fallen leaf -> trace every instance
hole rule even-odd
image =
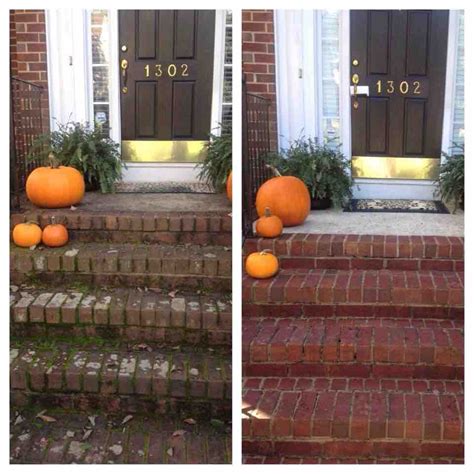
[[[77,210],[77,207],[72,205],[70,208],[70,210],[74,211]]]
[[[21,423],[26,419],[20,415],[18,415],[15,420],[14,423],[15,426]]]
[[[174,453],[174,452],[173,448],[169,448],[166,452],[167,452],[168,456],[172,457]]]
[[[189,371],[189,374],[193,376],[198,376],[199,374],[199,370],[195,368],[191,368]]]
[[[183,422],[189,425],[196,425],[197,421],[192,418],[186,418],[188,419],[184,419]]]
[[[82,438],[83,441],[87,440],[90,436],[92,434],[93,430],[89,429],[84,431],[84,434]]]
[[[66,437],[71,438],[73,438],[75,436],[75,432],[73,431],[67,431],[66,433]]]
[[[168,295],[169,296],[172,298],[174,298],[178,292],[178,290],[176,290],[169,292]]]
[[[52,423],[57,421],[55,418],[47,415],[45,415],[46,411],[47,410],[43,410],[36,415],[36,418],[38,418],[47,423]]]
[[[28,248],[31,250],[35,250],[37,246],[38,245],[33,245]]]
[[[173,432],[172,437],[176,437],[183,436],[187,433],[186,432],[185,430],[177,430]]]
[[[97,415],[93,415],[95,416],[89,416],[88,418],[90,422],[93,427],[95,426],[95,422]]]
[[[133,419],[133,415],[128,415],[123,419],[121,424],[123,425],[127,423],[128,422]]]

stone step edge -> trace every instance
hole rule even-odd
[[[245,239],[244,248],[244,255],[256,251],[268,250],[278,256],[312,257],[316,256],[320,257],[337,256],[360,257],[418,258],[445,258],[462,259],[464,255],[464,238],[458,237],[432,236],[413,236],[338,234],[307,234],[295,233],[293,234],[284,234],[276,239],[256,238]]]
[[[460,328],[412,327],[348,326],[330,322],[314,322],[302,321],[290,322],[284,321],[276,323],[271,319],[262,321],[257,325],[243,324],[242,361],[250,364],[267,363],[355,363],[364,365],[388,363],[396,365],[425,365],[459,367],[464,367],[464,330]]]
[[[10,218],[10,224],[11,230],[18,223],[30,221],[36,222],[42,227],[50,224],[53,216],[56,223],[61,223],[71,230],[85,230],[89,231],[98,230],[144,232],[189,232],[232,233],[232,217],[227,213],[216,212],[211,215],[206,212],[201,213],[197,212],[184,213],[158,212],[153,213],[135,212],[88,212],[80,210],[73,211],[65,210],[55,210],[53,211],[28,211],[24,213],[13,213]]]
[[[44,323],[49,325],[66,324],[125,326],[140,326],[148,328],[173,328],[232,331],[232,302],[212,296],[172,296],[155,293],[151,291],[140,291],[136,290],[108,292],[102,291],[97,294],[91,294],[68,290],[53,291],[18,291],[10,295],[10,308],[12,322],[20,324],[33,323]]]
[[[229,356],[225,360],[219,357],[189,355],[165,353],[161,351],[143,352],[135,352],[104,350],[79,350],[75,348],[59,350],[54,354],[48,351],[40,351],[32,347],[20,349],[14,348],[10,349],[10,387],[12,391],[39,393],[87,393],[103,395],[140,395],[158,398],[167,397],[182,399],[207,399],[217,401],[231,400],[232,395],[232,378]]]
[[[281,271],[272,278],[261,280],[253,279],[247,275],[243,276],[242,291],[243,302],[262,303],[313,303],[324,304],[361,303],[407,305],[463,306],[464,298],[464,274],[455,272],[370,270],[308,270],[304,271]]]
[[[463,396],[458,394],[361,392],[362,391],[299,391],[255,390],[243,390],[242,427],[243,437],[258,440],[283,440],[291,441],[309,439],[317,442],[319,438],[336,440],[341,439],[354,441],[399,440],[430,442],[436,441],[454,443],[463,442]]]
[[[200,248],[195,254],[190,247],[181,249],[177,247],[171,247],[174,253],[170,255],[162,253],[166,247],[162,246],[125,246],[107,249],[115,245],[104,245],[84,244],[74,248],[72,244],[58,249],[28,250],[14,248],[10,254],[10,267],[12,272],[26,273],[47,271],[52,272],[107,273],[133,273],[178,274],[202,275],[210,277],[219,276],[231,277],[231,253],[223,250],[211,248]]]

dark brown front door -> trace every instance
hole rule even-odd
[[[200,142],[208,140],[210,130],[213,74],[215,12],[200,10],[125,10],[119,12],[119,53],[121,85],[121,127],[125,153],[131,154],[128,159],[140,161],[193,161],[189,154],[194,141]],[[169,158],[171,148],[176,156]]]
[[[441,151],[449,11],[388,10],[380,11],[357,10],[350,13],[351,32],[351,82],[357,94],[352,96],[352,139],[353,175],[359,177],[428,179],[436,177]]]

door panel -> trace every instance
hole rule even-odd
[[[362,170],[363,157],[376,157],[381,159],[380,166],[387,165],[387,169],[398,169],[397,165],[390,167],[388,158],[410,157],[428,159],[432,161],[413,160],[413,166],[420,166],[419,179],[435,178],[441,151],[449,12],[440,10],[408,11],[391,10],[381,11],[353,10],[351,14],[351,83],[358,79],[358,86],[369,85],[369,96],[352,96],[352,155],[357,158],[358,167],[354,176],[370,177],[370,170]],[[416,172],[410,172],[410,177],[418,176]],[[373,158],[368,163],[376,163]],[[392,176],[399,179],[404,176]]]
[[[153,140],[158,148],[169,149],[171,143],[160,145],[160,142],[193,141],[205,143],[209,139],[212,99],[214,47],[215,12],[202,10],[125,10],[119,12],[119,45],[120,63],[127,60],[127,66],[125,70],[121,67],[121,108],[123,149],[127,150],[132,144],[135,150],[140,149],[138,141]],[[196,147],[183,146],[179,149],[196,149]],[[184,155],[182,161],[194,161]],[[142,161],[135,153],[133,160]],[[151,144],[147,144],[146,149],[150,149]]]

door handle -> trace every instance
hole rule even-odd
[[[122,72],[122,80],[123,78],[122,87],[122,91],[123,93],[127,93],[128,89],[127,84],[128,75],[127,77],[128,62],[126,59],[122,59],[120,65]]]

